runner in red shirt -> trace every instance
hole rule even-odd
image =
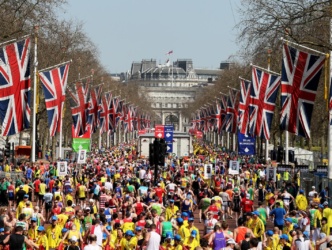
[[[34,198],[38,205],[39,199],[39,195],[40,189],[39,187],[41,182],[39,178],[40,177],[36,177],[36,179],[33,184],[34,186]]]
[[[209,211],[213,214],[213,218],[218,220],[219,218],[220,213],[222,212],[221,208],[220,208],[216,205],[216,201],[215,200],[211,200],[211,205],[204,211],[204,215],[205,213],[207,219],[208,215],[207,217],[207,212],[209,212]]]
[[[242,199],[240,205],[242,209],[243,213],[248,213],[253,211],[254,210],[253,205],[254,207],[254,204],[252,200],[250,200],[250,194],[246,194],[246,197]]]
[[[159,203],[162,203],[163,201],[163,195],[165,192],[165,190],[160,187],[161,185],[162,184],[158,183],[158,187],[154,189],[156,190],[154,190],[156,194],[156,195],[159,199]]]

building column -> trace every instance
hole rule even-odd
[[[179,129],[178,129],[181,133],[183,131],[182,124],[182,115],[180,111],[179,113]]]
[[[162,124],[165,124],[164,118],[165,119],[163,111],[161,111],[161,120]]]

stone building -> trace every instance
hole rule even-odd
[[[151,59],[132,63],[131,70],[126,74],[125,81],[126,83],[134,82],[138,83],[140,87],[140,95],[147,95],[153,109],[157,115],[156,124],[173,124],[175,129],[175,130],[187,132],[190,125],[190,117],[184,117],[182,113],[182,109],[188,107],[204,89],[205,86],[211,85],[215,82],[225,69],[229,68],[229,62],[221,63],[219,69],[202,69],[194,68],[193,61],[190,59],[179,59],[172,64],[168,63],[162,65],[158,65],[155,59]]]

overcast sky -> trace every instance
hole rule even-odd
[[[158,63],[164,63],[167,58],[165,53],[173,49],[171,60],[183,58],[193,59],[194,68],[218,68],[221,61],[225,61],[239,50],[236,41],[237,31],[234,26],[240,19],[237,11],[240,0],[170,0],[166,1],[152,0],[68,0],[68,5],[63,9],[59,10],[58,15],[62,18],[78,20],[84,22],[84,30],[96,45],[100,54],[100,60],[107,70],[112,73],[117,73],[129,70],[132,62],[151,58],[156,59]]]

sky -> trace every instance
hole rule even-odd
[[[183,59],[192,59],[195,68],[207,68],[211,69],[219,67],[220,62],[225,61],[239,50],[239,46],[236,42],[237,31],[234,26],[241,20],[238,13],[239,0],[171,0],[165,1],[151,0],[68,0],[68,4],[57,11],[60,18],[81,21],[84,26],[84,30],[98,49],[101,63],[109,73],[119,73],[129,70],[133,61],[140,61],[144,59],[156,59],[158,63],[164,63],[167,59],[166,52],[174,50],[170,60]]]

